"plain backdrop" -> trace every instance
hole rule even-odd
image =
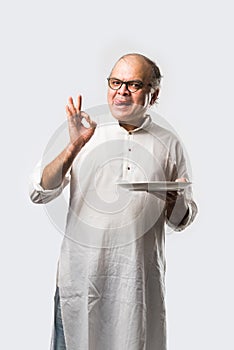
[[[231,1],[182,1],[113,1],[102,0],[97,2],[69,0],[65,1],[43,0],[39,2],[24,0],[11,0],[1,5],[0,19],[1,51],[0,82],[1,86],[1,243],[0,247],[1,299],[1,348],[7,350],[17,349],[32,350],[49,349],[53,312],[53,301],[56,271],[62,237],[51,223],[43,207],[31,203],[28,194],[28,178],[54,132],[65,120],[65,105],[69,95],[83,94],[83,110],[106,103],[106,79],[115,61],[124,53],[137,52],[147,55],[158,63],[163,74],[162,90],[156,111],[174,127],[186,146],[193,169],[194,197],[198,204],[199,213],[195,221],[186,231],[168,236],[166,245],[167,265],[167,286],[168,340],[169,350],[217,350],[234,348],[233,333],[233,247],[234,243],[232,222],[233,216],[233,127],[231,122],[233,117],[233,22]]]

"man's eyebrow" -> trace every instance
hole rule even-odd
[[[142,83],[142,80],[138,79],[136,79],[124,80],[124,81],[118,78],[110,76],[112,77],[109,78],[114,79],[125,82],[138,82]]]

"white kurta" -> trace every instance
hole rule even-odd
[[[172,181],[180,177],[188,177],[185,159],[181,145],[176,136],[153,123],[147,115],[142,127],[129,133],[116,122],[98,126],[94,135],[77,156],[72,166],[70,173],[59,188],[49,191],[43,190],[39,184],[40,179],[36,177],[32,183],[31,199],[37,203],[48,202],[60,194],[66,184],[70,181],[70,200],[65,234],[58,266],[58,282],[65,338],[67,350],[166,350],[166,340],[165,287],[164,283],[165,267],[165,233],[166,213],[165,202],[151,193],[139,191],[127,191],[118,187],[117,181]],[[185,225],[173,228],[178,231],[183,229],[192,222],[196,214],[196,206],[192,199],[191,188],[184,193],[189,209],[189,215]]]

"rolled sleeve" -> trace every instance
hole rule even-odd
[[[194,220],[197,214],[198,210],[196,203],[193,199],[192,186],[188,186],[183,192],[183,197],[185,206],[187,209],[185,216],[181,217],[182,213],[178,212],[175,204],[175,210],[173,210],[171,216],[174,220],[173,221],[167,218],[167,225],[173,229],[173,230],[178,232],[183,230],[191,224]],[[177,141],[175,147],[172,148],[171,152],[171,156],[169,160],[170,162],[171,176],[170,181],[174,181],[179,178],[185,178],[188,182],[192,182],[188,171],[187,162],[181,143]]]
[[[68,184],[70,181],[70,171],[68,171],[61,185],[53,189],[47,190],[44,189],[41,185],[41,162],[39,162],[31,175],[29,181],[29,196],[33,203],[40,204],[45,204],[51,201],[60,195],[63,190]]]
[[[187,202],[187,204],[188,208],[186,217],[184,218],[178,226],[175,226],[173,227],[174,231],[179,232],[183,230],[191,224],[194,220],[197,214],[197,210],[198,211],[196,203],[193,201],[191,200]],[[170,227],[170,224],[169,225]]]
[[[197,206],[195,202],[191,197],[191,191],[190,191],[189,195],[189,199],[185,194],[184,196],[185,206],[188,208],[184,217],[181,217],[181,213],[179,213],[178,209],[175,208],[173,209],[169,219],[167,219],[167,225],[177,232],[184,230],[187,227],[193,222],[197,214],[198,210]],[[173,218],[172,220],[170,219]]]

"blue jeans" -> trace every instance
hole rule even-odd
[[[66,350],[66,348],[64,334],[62,321],[60,304],[59,289],[57,286],[54,299],[54,342],[54,346],[53,350]]]

